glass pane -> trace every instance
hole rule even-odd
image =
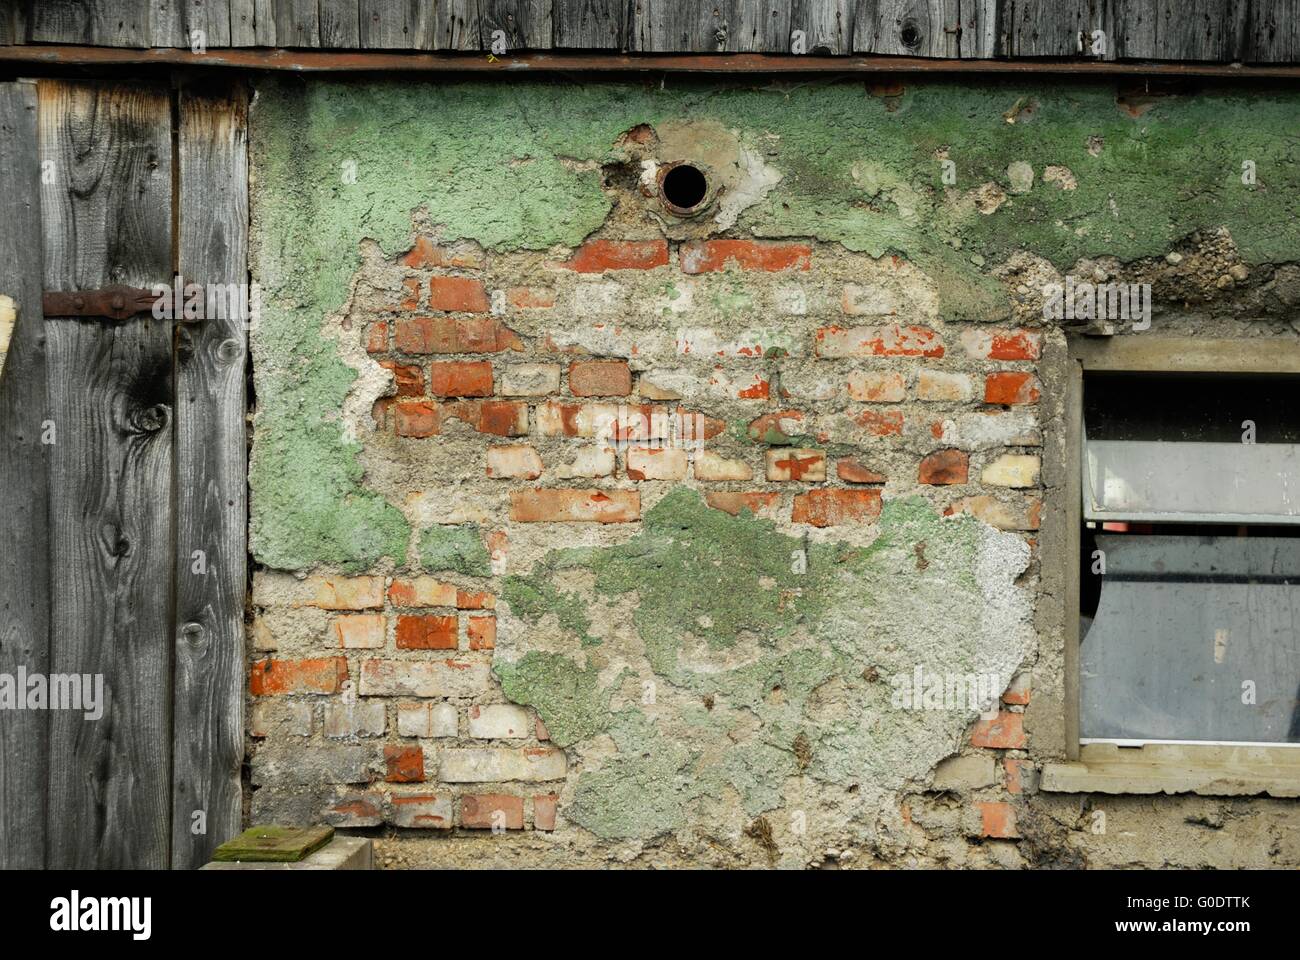
[[[1105,567],[1095,620],[1083,619],[1080,657],[1081,737],[1086,740],[1300,743],[1300,538],[1099,534],[1096,539]]]

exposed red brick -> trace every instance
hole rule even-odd
[[[804,413],[796,410],[785,410],[763,415],[751,421],[748,427],[748,436],[756,442],[781,445],[786,444],[804,428]]]
[[[456,606],[460,609],[493,609],[495,605],[495,595],[489,592],[458,589],[456,595]]]
[[[894,410],[881,412],[869,409],[849,414],[849,418],[859,426],[865,429],[874,436],[886,436],[902,434],[904,422],[903,412]]]
[[[1004,784],[1008,793],[1015,795],[1023,793],[1022,765],[1024,761],[1020,759],[1007,758],[1003,760],[1004,768]]]
[[[706,492],[706,503],[709,507],[723,511],[734,516],[740,514],[742,510],[747,510],[756,515],[773,513],[779,504],[780,494],[775,492],[765,493],[724,491]]]
[[[666,240],[624,241],[598,239],[585,242],[564,266],[569,269],[582,273],[598,273],[608,270],[639,269],[651,269],[669,264],[668,246]]]
[[[847,386],[851,400],[880,403],[899,403],[906,397],[906,384],[902,374],[895,372],[871,372],[855,371],[849,375]]]
[[[424,379],[421,367],[417,365],[400,364],[393,361],[380,361],[380,366],[393,372],[396,383],[398,397],[417,397],[424,395]]]
[[[523,829],[523,798],[501,794],[462,795],[460,822],[462,827],[474,829],[492,829],[495,825],[505,829]]]
[[[496,633],[496,616],[482,615],[467,617],[467,631],[470,650],[494,650]]]
[[[884,484],[887,478],[883,475],[867,468],[855,458],[841,458],[837,460],[836,467],[837,476],[845,482],[867,484]]]
[[[482,257],[472,252],[463,250],[452,251],[436,246],[430,238],[421,236],[417,238],[414,247],[400,258],[399,263],[403,266],[416,269],[423,269],[449,267],[456,268],[477,268],[482,266]]]
[[[430,367],[429,392],[434,397],[484,397],[491,396],[493,392],[493,367],[491,361],[434,361]]]
[[[398,617],[396,633],[396,644],[399,649],[458,649],[458,621],[456,615],[404,615]]]
[[[367,332],[366,348],[369,353],[383,353],[388,351],[389,325],[388,321],[381,321],[371,324]]]
[[[808,524],[818,527],[869,521],[879,517],[881,510],[881,492],[877,489],[815,489],[794,497],[791,522]]]
[[[1038,378],[1031,373],[1014,371],[1005,371],[991,374],[986,378],[984,399],[986,403],[1015,405],[1037,403],[1040,397],[1040,388]]]
[[[981,835],[990,838],[1010,839],[1019,837],[1014,809],[1009,803],[998,801],[992,802],[981,802],[977,804],[981,817]]]
[[[968,479],[969,458],[967,453],[956,449],[947,449],[934,452],[921,460],[918,476],[919,483],[935,485],[965,484]]]
[[[407,278],[402,281],[403,289],[403,294],[394,309],[406,312],[413,311],[419,308],[420,291],[420,281],[415,278]]]
[[[535,735],[537,740],[544,742],[550,740],[549,732],[546,727],[541,718],[537,717],[535,721]]]
[[[486,313],[490,306],[486,288],[480,279],[444,276],[436,276],[430,279],[430,295],[429,308],[436,311],[466,313]]]
[[[536,830],[551,831],[555,830],[558,795],[554,794],[535,795],[533,799],[534,813],[534,826]]]
[[[640,519],[640,504],[639,493],[635,491],[613,490],[534,489],[511,491],[511,519],[517,522],[587,522],[608,523],[631,522]]]
[[[348,678],[348,667],[346,659],[342,657],[291,660],[264,659],[253,663],[250,675],[250,692],[255,696],[267,696],[298,693],[327,694],[339,692],[342,682]]]
[[[1023,729],[1023,714],[1000,711],[994,717],[977,721],[972,731],[971,742],[973,746],[1000,749],[1024,749],[1028,742]]]
[[[1040,358],[1043,336],[1041,332],[1025,329],[993,329],[976,327],[961,332],[961,343],[968,354],[974,358],[1006,361],[1035,360]]]
[[[391,796],[392,820],[394,826],[410,828],[439,829],[448,829],[452,827],[449,798],[445,798],[434,795],[412,794],[404,794]]]
[[[528,433],[528,405],[521,401],[463,400],[442,404],[439,409],[439,416],[442,422],[454,419],[466,423],[478,432],[500,436],[522,436]]]
[[[392,783],[422,782],[425,778],[423,750],[418,746],[386,745],[383,750],[387,769],[385,780]]]
[[[556,302],[556,295],[554,289],[531,287],[515,287],[507,289],[507,302],[516,309],[548,309],[554,306]]]
[[[631,393],[632,382],[630,370],[626,361],[616,360],[598,360],[596,361],[576,361],[570,364],[568,375],[570,392],[575,396],[588,397],[625,396]]]
[[[729,262],[744,270],[781,271],[793,269],[807,271],[810,267],[811,249],[808,245],[731,239],[686,242],[680,249],[680,260],[683,273],[696,274],[723,270]]]
[[[453,584],[446,583],[427,576],[421,576],[412,580],[394,579],[388,590],[388,599],[390,604],[397,607],[456,607],[457,589]]]
[[[942,358],[946,351],[940,335],[928,327],[914,326],[884,325],[886,326],[846,328],[835,326],[818,329],[815,339],[817,356],[832,358],[880,356],[899,356],[933,358]]]
[[[488,449],[486,461],[486,477],[497,479],[520,479],[531,480],[536,479],[541,475],[544,464],[533,446],[523,445],[496,446]]]
[[[415,401],[407,401],[394,404],[392,408],[396,436],[423,438],[438,435],[440,428],[440,420],[437,405],[429,402]]]
[[[395,342],[397,351],[413,354],[489,353],[507,351],[522,351],[524,346],[516,333],[494,319],[487,317],[460,318],[420,316],[400,318],[395,325]]]

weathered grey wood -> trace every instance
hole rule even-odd
[[[182,0],[185,13],[183,24],[184,31],[181,46],[195,49],[200,40],[204,49],[227,48],[232,45],[231,20],[231,0]]]
[[[360,47],[371,49],[407,49],[434,50],[434,4],[428,0],[360,0],[359,17]]]
[[[734,5],[735,13],[729,34],[727,49],[732,52],[782,53],[789,51],[791,7],[789,0],[742,0]]]
[[[17,316],[0,379],[0,545],[0,672],[14,676],[20,666],[30,673],[49,673],[49,602],[50,580],[47,474],[48,446],[41,443],[42,423],[47,419],[45,340],[41,304],[42,282],[39,165],[37,149],[37,103],[34,83],[0,83],[0,242],[0,295],[11,298]],[[45,818],[48,805],[49,715],[47,711],[6,711],[0,724],[0,869],[38,869],[45,866]]]
[[[318,0],[274,0],[275,14],[275,45],[284,48],[313,48],[321,46],[319,7]]]
[[[19,35],[16,28],[18,12],[16,0],[0,0],[0,46],[13,44],[19,41]]]
[[[263,47],[273,47],[278,46],[277,24],[275,11],[277,0],[253,0],[254,8],[254,19],[256,46]]]
[[[184,20],[185,16],[185,0],[150,0],[148,31],[151,46],[178,48],[188,46],[185,36]]]
[[[68,868],[166,867],[169,861],[171,717],[172,501],[172,323],[145,317],[109,325],[93,319],[46,318],[48,414],[57,433],[49,454],[52,590],[51,672],[102,675],[105,713],[95,721],[76,711],[52,711],[48,864]],[[40,150],[51,174],[42,181],[46,289],[92,289],[114,282],[145,288],[172,276],[172,149],[170,105],[167,89],[52,80],[40,82]]]
[[[1232,60],[1235,52],[1233,48],[1233,32],[1225,0],[1159,0],[1157,35],[1158,59],[1193,60]]]
[[[855,0],[794,0],[791,6],[790,28],[791,34],[782,50],[791,51],[794,31],[802,31],[804,52],[810,55],[844,55],[852,52]]]
[[[1250,63],[1295,61],[1300,55],[1300,0],[1256,0],[1251,4],[1249,28],[1241,53],[1242,62]]]
[[[41,0],[31,3],[30,39],[35,42],[78,43],[101,46],[146,47],[150,46],[149,29],[151,0]]]
[[[1090,36],[1094,26],[1093,2],[1089,0],[1004,0],[1003,13],[1004,29],[1007,35],[1007,55],[1015,57],[1080,57],[1079,42],[1081,33]],[[1103,29],[1104,18],[1102,6],[1098,3],[1095,22],[1097,29]]]
[[[959,0],[959,9],[961,20],[961,33],[959,39],[959,57],[966,59],[986,59],[998,56],[1003,47],[1001,0]]]
[[[176,429],[177,492],[176,623],[174,667],[172,867],[193,870],[208,862],[217,846],[239,833],[241,817],[240,769],[243,755],[244,631],[243,614],[246,585],[246,475],[245,370],[248,322],[235,309],[182,328],[178,331]],[[187,282],[247,290],[247,95],[239,85],[182,90],[179,106],[179,251],[181,274]],[[206,830],[194,832],[200,817]]]
[[[1116,59],[1154,59],[1158,57],[1157,24],[1159,20],[1158,0],[1110,0],[1107,7],[1105,24],[1102,28],[1105,32]]]
[[[359,30],[359,9],[358,0],[319,0],[319,46],[328,49],[355,49],[360,47]]]
[[[481,50],[480,15],[480,0],[438,0],[435,4],[435,18],[436,48],[440,50]]]
[[[551,0],[479,0],[480,16],[480,48],[489,51],[499,49],[499,42],[494,48],[494,41],[503,41],[507,52],[551,48],[553,31],[551,8]]]
[[[255,0],[230,0],[230,31],[232,47],[249,47],[257,45],[256,21],[256,5]]]
[[[637,0],[633,9],[633,22],[630,26],[631,49],[640,52],[725,52],[731,50],[731,33],[735,25],[735,0]]]
[[[957,0],[861,0],[855,15],[854,50],[858,52],[893,55],[953,58],[958,57],[961,17]]]
[[[554,46],[563,49],[615,50],[623,48],[626,31],[626,16],[629,5],[623,0],[553,0],[552,9]]]

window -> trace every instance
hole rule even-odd
[[[1133,335],[1071,339],[1062,425],[1064,481],[1049,496],[1049,516],[1063,524],[1062,549],[1051,556],[1063,599],[1064,754],[1070,762],[1045,764],[1041,787],[1050,791],[1257,793],[1300,796],[1300,343],[1280,340],[1206,340]]]
[[[1300,744],[1300,404],[1300,378],[1292,376],[1085,372],[1083,381],[1081,581],[1079,642],[1080,742],[1188,742]]]

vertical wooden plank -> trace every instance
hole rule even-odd
[[[359,29],[360,47],[370,49],[411,49],[430,50],[434,48],[434,3],[429,0],[360,0],[359,17]]]
[[[251,47],[257,45],[256,17],[257,5],[254,0],[230,0],[230,46],[235,47]]]
[[[56,437],[49,454],[52,590],[51,672],[102,677],[104,712],[98,720],[70,710],[52,711],[48,865],[61,868],[167,867],[170,824],[173,425],[172,324],[145,315],[122,323],[47,317],[47,397]],[[46,289],[96,289],[112,282],[143,288],[172,276],[172,147],[170,102],[166,88],[49,80],[39,83],[40,155],[53,174],[42,179]]]
[[[554,47],[564,49],[587,49],[600,50],[623,49],[626,30],[626,16],[628,5],[624,0],[553,0],[552,10]]]
[[[184,11],[185,0],[150,0],[148,30],[152,47],[167,47],[176,48],[188,46],[188,42],[185,38]]]
[[[530,49],[549,49],[552,45],[552,23],[551,0],[480,0],[480,45],[482,50],[493,50],[494,35],[503,34],[507,51],[518,51]]]
[[[436,48],[440,50],[477,50],[481,48],[480,19],[480,0],[438,0],[435,4],[435,16]]]
[[[1002,0],[959,0],[959,10],[961,17],[961,33],[959,39],[959,57],[967,59],[989,59],[998,55],[999,51]]]
[[[320,46],[325,49],[356,49],[360,47],[359,28],[359,7],[358,0],[319,0],[319,24]]]
[[[854,51],[867,53],[945,58],[958,57],[961,19],[957,0],[861,0],[855,15]]]
[[[184,31],[181,47],[193,47],[195,43],[195,31],[201,32],[205,48],[227,48],[232,46],[232,17],[231,0],[184,0]]]
[[[7,2],[0,2],[0,46],[16,44],[17,40],[16,26],[17,20],[17,3],[13,0],[7,0]]]
[[[739,0],[728,38],[727,49],[731,52],[788,53],[790,48],[790,35],[791,5],[789,0]]]
[[[1158,19],[1158,0],[1109,0],[1107,24],[1104,28],[1114,50],[1116,59],[1155,59],[1158,49],[1156,31]]]
[[[278,42],[276,15],[276,6],[277,0],[252,0],[254,9],[254,19],[255,45],[261,47],[276,47]]]
[[[1229,8],[1225,0],[1158,0],[1157,55],[1158,59],[1187,61],[1192,60],[1215,61],[1231,60],[1235,53],[1233,41],[1235,32],[1230,24]]]
[[[792,36],[795,31],[802,31],[805,52],[810,55],[845,55],[852,52],[852,46],[856,0],[794,0],[791,6],[790,29]],[[790,49],[788,37],[786,49]]]
[[[1285,62],[1296,59],[1296,21],[1300,13],[1300,0],[1253,0],[1248,33],[1242,48],[1242,62],[1253,63]]]
[[[245,366],[248,322],[246,311],[229,308],[248,301],[247,233],[248,229],[247,97],[242,88],[226,85],[182,90],[179,111],[179,270],[187,282],[227,291],[225,315],[182,326],[178,333],[176,427],[177,494],[176,627],[174,665],[172,867],[192,870],[209,861],[216,846],[239,833],[242,803],[240,771],[243,754],[244,634],[243,612],[246,587],[246,483]],[[194,832],[201,819],[206,830]]]
[[[42,423],[47,419],[45,338],[41,304],[42,285],[40,195],[35,84],[28,83],[0,83],[0,223],[0,298],[0,314],[0,331],[13,325],[0,376],[0,545],[0,672],[14,677],[21,667],[30,675],[49,673],[49,605],[50,577],[47,472],[48,446],[42,443]],[[45,818],[48,807],[49,711],[6,711],[0,726],[0,869],[38,869],[45,866]]]
[[[637,0],[633,9],[633,22],[630,26],[633,49],[639,52],[725,52],[729,50],[729,39],[734,20],[735,6],[733,0]]]
[[[283,48],[314,48],[320,46],[320,25],[318,0],[274,0],[275,44]]]
[[[150,0],[38,0],[31,5],[31,39],[35,42],[131,47],[149,47]]]
[[[1017,57],[1078,57],[1082,55],[1079,49],[1080,33],[1091,33],[1093,18],[1090,0],[1006,0],[1004,19],[1007,24],[1007,55]]]

